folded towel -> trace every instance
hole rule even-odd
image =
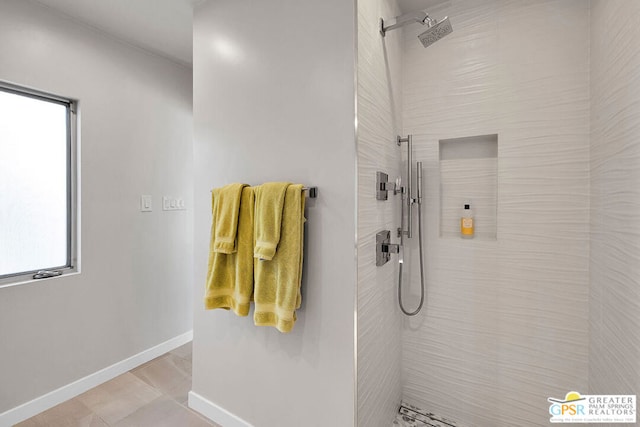
[[[258,326],[274,326],[281,332],[290,332],[296,320],[295,310],[300,307],[301,301],[300,287],[301,283],[303,252],[304,210],[305,200],[301,185],[290,185],[286,191],[282,219],[281,234],[278,249],[272,260],[268,261],[254,259],[254,300],[255,304],[254,323]]]
[[[217,308],[232,309],[238,316],[248,316],[253,290],[253,239],[254,217],[254,192],[252,187],[243,187],[238,217],[237,234],[237,252],[230,254],[219,253],[213,250],[217,224],[216,217],[218,211],[217,206],[223,199],[217,196],[221,194],[215,190],[212,194],[212,209],[213,217],[211,233],[211,249],[209,255],[208,271],[206,284],[205,303],[205,309],[213,309]]]
[[[281,226],[285,196],[286,191],[290,183],[276,182],[271,182],[256,187],[255,194],[256,211],[255,216],[255,238],[254,257],[265,260],[271,260],[275,254],[280,240]]]
[[[236,252],[236,238],[241,195],[246,184],[233,183],[218,189],[213,190],[215,194],[216,202],[214,209],[216,225],[215,230],[213,250],[219,253],[230,254]]]

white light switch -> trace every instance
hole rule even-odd
[[[141,195],[140,204],[140,211],[145,212],[151,212],[153,208],[152,201],[152,196],[150,195]]]
[[[167,211],[174,210],[186,210],[186,207],[184,199],[177,197],[163,196],[163,210]]]

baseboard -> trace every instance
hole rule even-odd
[[[0,427],[11,426],[75,397],[84,392],[131,370],[182,345],[187,343],[193,339],[193,331],[189,331],[112,365],[23,404],[0,414]]]
[[[188,404],[190,408],[198,412],[209,419],[223,427],[252,427],[254,426],[235,415],[198,394],[190,390],[188,400]]]

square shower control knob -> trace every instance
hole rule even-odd
[[[390,234],[391,234],[389,230],[384,230],[376,233],[376,266],[381,266],[385,264],[389,261],[391,257],[391,253],[400,253],[400,245],[390,243]]]
[[[395,189],[390,188],[390,184],[388,181],[388,174],[378,171],[376,174],[376,185],[377,189],[376,194],[376,199],[384,201],[388,199],[388,191],[392,191]]]

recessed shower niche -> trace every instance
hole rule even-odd
[[[465,204],[469,204],[473,211],[475,232],[473,238],[481,240],[497,240],[497,183],[498,161],[498,134],[492,134],[439,140],[440,200],[440,238],[460,238],[460,218]]]

